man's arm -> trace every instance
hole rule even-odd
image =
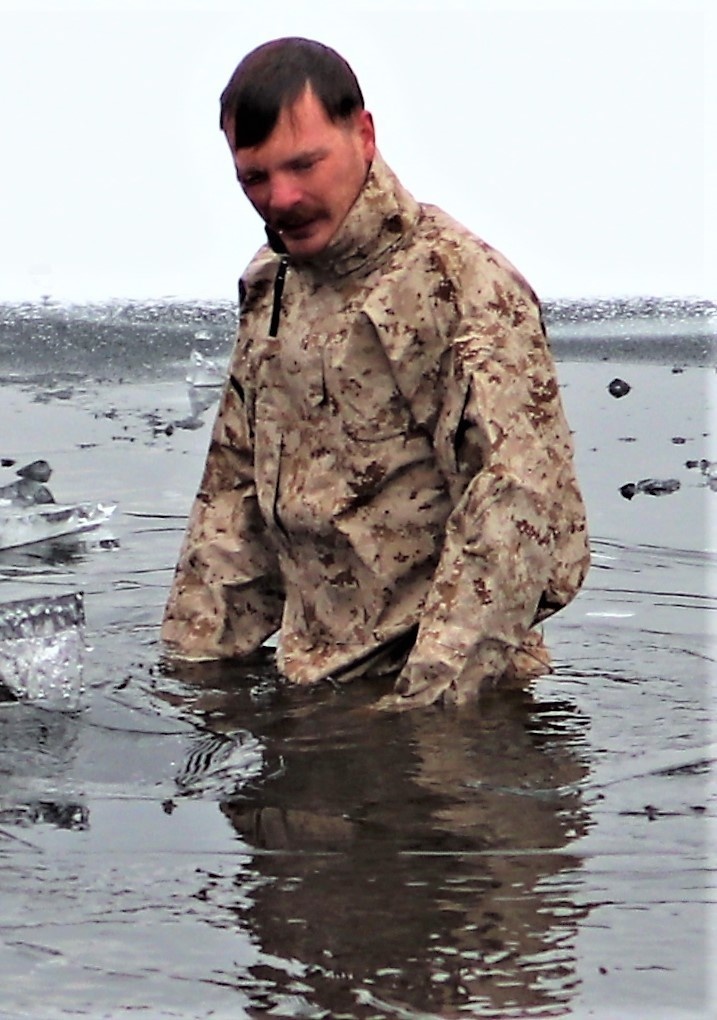
[[[256,649],[280,624],[283,598],[277,565],[265,537],[254,484],[252,444],[242,395],[230,377],[223,392],[199,491],[191,511],[162,625],[161,633],[170,657],[189,659],[211,659],[242,656]]]
[[[442,470],[453,491],[454,508],[448,520],[442,553],[422,614],[417,641],[397,683],[394,704],[401,708],[440,700],[461,701],[477,692],[483,684],[514,672],[537,675],[545,671],[547,657],[530,626],[568,602],[578,590],[587,568],[588,558],[584,509],[573,471],[571,438],[562,410],[552,358],[548,350],[537,304],[517,278],[495,283],[495,299],[480,307],[469,327],[453,341],[444,372],[443,399],[435,435],[435,447]]]

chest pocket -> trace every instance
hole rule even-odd
[[[344,432],[350,439],[364,443],[371,443],[406,435],[414,429],[410,411],[395,381],[391,365],[369,318],[360,315],[345,333],[332,336],[327,343],[325,349],[324,382],[327,399]]]
[[[301,417],[310,416],[313,411],[327,402],[327,393],[324,366],[325,350],[329,338],[325,335],[313,333],[297,338],[290,337],[282,342],[281,353],[281,367],[285,389],[288,399],[299,412]]]

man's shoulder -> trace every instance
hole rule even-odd
[[[438,206],[430,204],[422,204],[418,231],[416,241],[428,250],[438,250],[452,254],[460,260],[484,262],[492,262],[503,265],[510,265],[504,255],[476,233]]]
[[[266,243],[260,247],[251,259],[242,274],[242,279],[246,287],[266,278],[272,278],[275,274],[280,258]]]
[[[430,204],[422,204],[420,217],[413,242],[413,249],[420,262],[452,280],[457,285],[472,286],[479,281],[483,284],[490,280],[499,281],[505,286],[515,287],[529,299],[537,299],[532,288],[526,279],[503,253],[440,207]]]
[[[280,257],[267,245],[263,245],[252,258],[241,276],[239,284],[241,306],[246,311],[250,305],[255,304],[263,298],[273,286]]]

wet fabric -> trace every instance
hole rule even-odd
[[[547,669],[548,655],[533,627],[573,599],[589,565],[584,507],[574,473],[573,450],[537,300],[527,284],[504,257],[436,207],[418,204],[377,155],[361,194],[328,249],[305,262],[262,247],[243,276],[239,331],[198,494],[193,504],[162,626],[169,654],[182,658],[241,657],[279,630],[277,664],[288,679],[302,683],[386,669],[399,671],[396,704],[423,704],[442,698],[460,701],[496,678],[533,676]]]

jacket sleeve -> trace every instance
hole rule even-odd
[[[265,639],[279,627],[283,604],[283,594],[277,564],[265,536],[255,490],[251,435],[241,387],[231,375],[223,391],[198,494],[192,507],[163,620],[161,633],[170,657],[189,659],[212,659],[245,655],[259,647]]]
[[[453,509],[448,519],[442,553],[424,605],[416,643],[396,684],[398,707],[442,701],[463,701],[486,683],[505,676],[537,676],[549,669],[547,653],[532,625],[566,604],[578,590],[587,568],[588,556],[583,503],[574,477],[572,441],[563,414],[553,362],[547,344],[537,301],[523,282],[510,276],[504,283],[495,282],[493,299],[476,303],[450,345],[439,390],[442,394],[434,440],[438,460],[451,492]]]

